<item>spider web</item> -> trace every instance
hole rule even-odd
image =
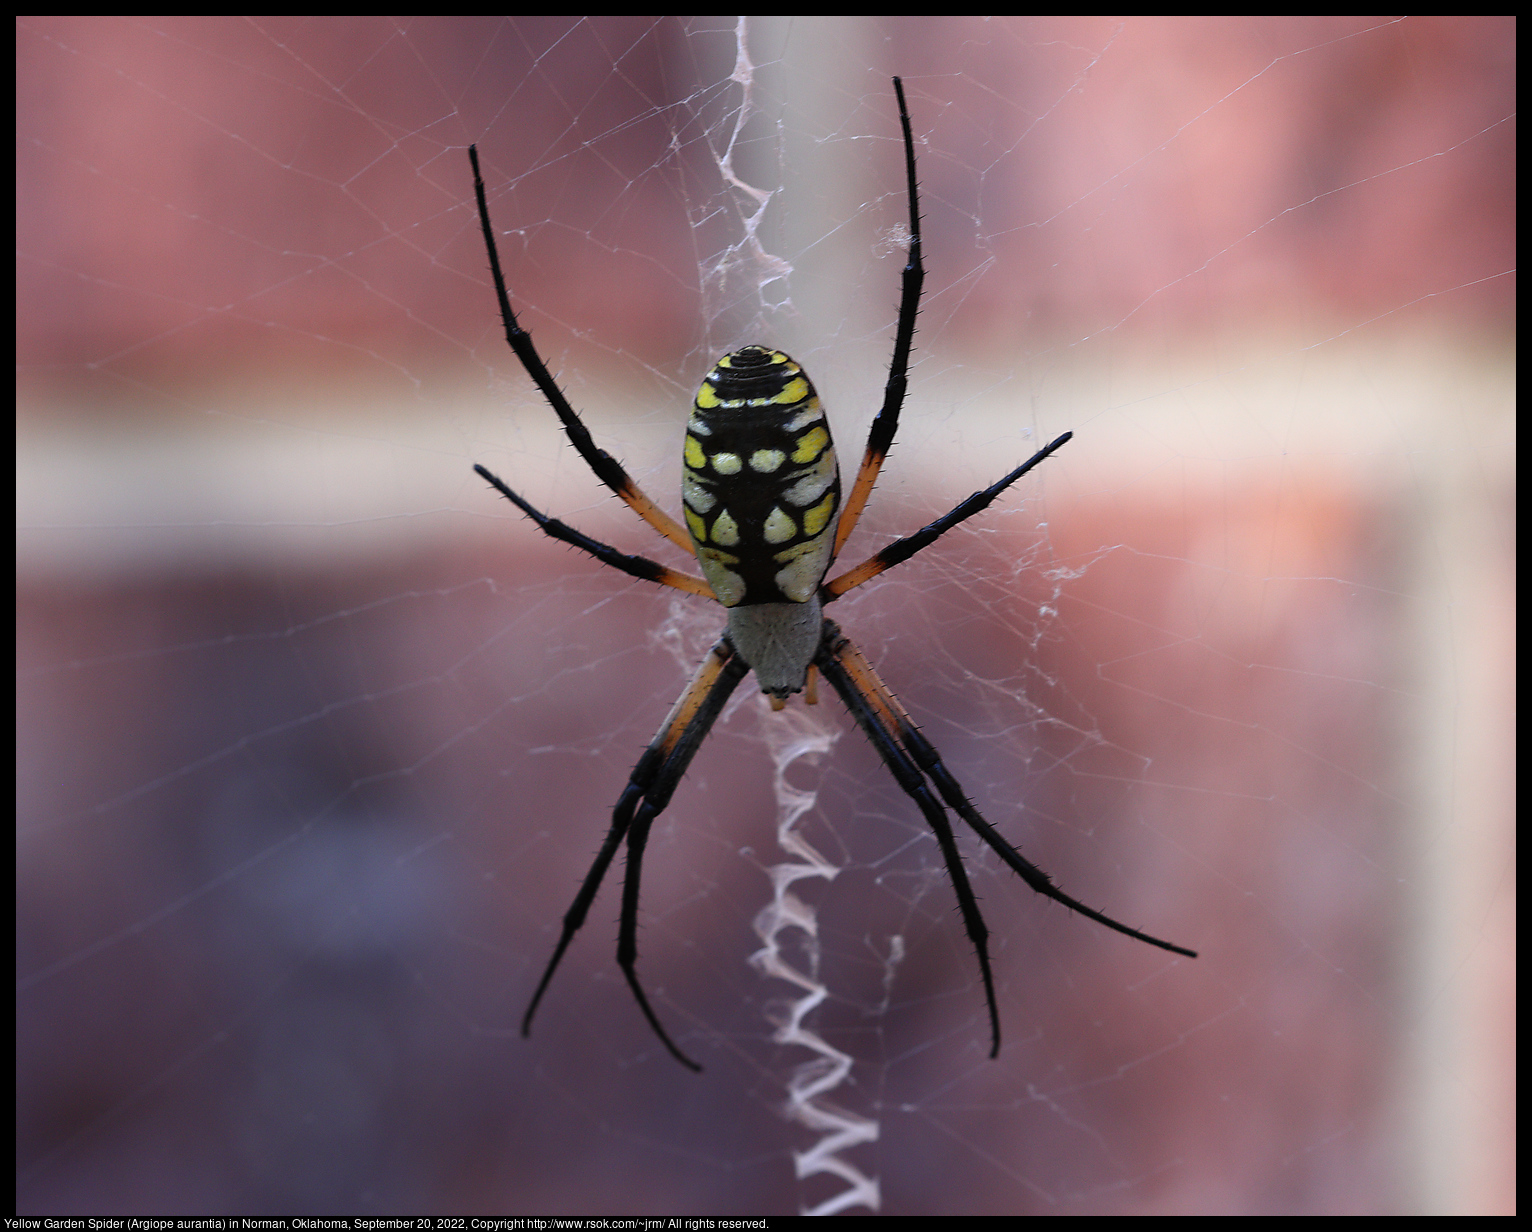
[[[1504,1212],[1512,1209],[1513,816],[1510,784],[1514,23],[1487,19],[289,19],[28,17],[19,21],[18,1212],[41,1214],[765,1214],[838,1209],[947,1214]],[[1193,963],[1138,945],[1040,899],[964,838],[1000,986],[1003,1052],[991,1062],[982,987],[935,841],[833,698],[773,715],[741,689],[655,828],[645,868],[639,968],[660,1015],[706,1073],[684,1073],[647,1030],[615,967],[617,868],[523,1042],[518,1020],[628,772],[721,623],[717,608],[643,587],[543,539],[470,473],[480,461],[556,516],[624,549],[682,562],[593,482],[503,343],[476,227],[465,145],[478,142],[514,303],[598,441],[674,511],[679,421],[707,364],[744,341],[771,341],[814,375],[849,469],[882,394],[908,226],[891,73],[909,89],[930,271],[900,435],[846,561],[924,523],[1067,429],[1076,438],[989,512],[831,609],[930,737],[979,809],[1072,894],[1122,920],[1202,951]]]

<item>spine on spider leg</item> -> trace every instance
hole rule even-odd
[[[893,718],[897,740],[909,753],[920,770],[936,787],[943,801],[956,812],[997,855],[1035,891],[1108,928],[1164,950],[1192,958],[1199,956],[1196,951],[1163,940],[1128,926],[1088,906],[1061,890],[1047,873],[1025,857],[979,813],[956,779],[945,766],[936,750],[920,732],[898,701],[883,686],[884,710]]]
[[[486,190],[481,173],[476,145],[470,145],[469,152],[474,175],[475,190],[481,227],[487,250],[507,341],[548,402],[559,415],[572,439],[578,434],[584,440],[574,439],[575,446],[588,460],[595,454],[616,463],[596,447],[578,418],[564,412],[569,404],[533,345],[530,334],[521,327],[511,304],[489,215]]]
[[[689,546],[684,530],[643,492],[614,457],[598,447],[539,354],[529,332],[521,326],[511,304],[488,211],[487,194],[480,168],[476,146],[469,146],[479,217],[507,342],[561,422],[569,440],[602,483],[662,535],[684,550]]]
[[[482,465],[475,464],[474,471],[533,521],[543,533],[556,540],[583,550],[602,563],[634,577],[705,597],[712,597],[712,592],[703,579],[682,573],[642,556],[623,553],[538,510]]]
[[[815,663],[836,691],[902,789],[920,809],[937,840],[963,918],[965,930],[975,949],[985,992],[991,1030],[991,1058],[998,1056],[1000,1045],[1000,1021],[992,967],[987,943],[989,934],[962,861],[946,811],[927,786],[925,776],[900,737],[903,710],[864,657],[833,623],[826,619],[824,639]]]
[[[873,422],[857,476],[848,495],[835,538],[835,550],[838,554],[860,519],[895,436],[908,385],[908,370],[924,277],[917,180],[912,131],[901,77],[893,78],[898,101],[905,157],[910,237],[907,260],[902,276],[900,302],[894,347],[882,405]]]
[[[905,154],[910,236],[906,268],[903,273],[898,324],[889,380],[886,388],[884,405],[875,421],[869,438],[868,451],[885,455],[890,447],[907,389],[907,376],[924,277],[923,255],[918,198],[918,189],[912,131],[902,80],[896,76],[893,80],[898,101]]]
[[[827,603],[845,594],[926,548],[952,528],[985,509],[1004,491],[1072,438],[1072,432],[1065,432],[990,487],[972,494],[940,518],[913,534],[896,539],[871,557],[826,583],[821,588],[823,600]]]

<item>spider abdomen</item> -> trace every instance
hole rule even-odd
[[[814,386],[798,364],[782,352],[753,344],[722,357],[706,377],[698,393],[688,425],[683,466],[683,504],[686,522],[703,573],[719,601],[726,607],[809,602],[815,595],[832,560],[840,497],[839,473],[831,434]]]

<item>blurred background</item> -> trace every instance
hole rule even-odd
[[[1511,18],[899,19],[26,17],[18,20],[18,1212],[29,1214],[783,1214],[819,1208],[906,1214],[1506,1214],[1514,1208],[1513,521],[1515,25]],[[684,410],[716,355],[752,340],[785,347],[814,375],[849,467],[882,398],[908,224],[893,73],[904,76],[917,148],[928,280],[901,433],[847,560],[919,526],[1067,429],[1076,437],[997,507],[834,608],[983,812],[1070,893],[1202,956],[1178,961],[1047,904],[965,840],[992,943],[1006,1042],[992,1062],[981,986],[931,834],[833,699],[774,718],[742,689],[656,827],[646,866],[640,969],[661,1016],[706,1072],[682,1071],[647,1030],[615,967],[617,869],[523,1041],[518,1021],[631,767],[722,622],[712,605],[633,582],[547,540],[471,473],[482,462],[540,506],[625,550],[685,563],[594,482],[504,343],[475,214],[465,147],[478,143],[513,302],[597,440],[674,512]],[[794,888],[817,912],[817,938],[780,937],[830,991],[808,1021],[851,1065],[826,1101],[860,1134],[839,1176],[811,1169],[818,1134],[782,1112],[805,1049],[773,1039],[791,990],[752,968],[788,788],[813,795],[799,828],[835,871]]]

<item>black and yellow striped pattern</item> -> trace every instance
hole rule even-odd
[[[840,500],[840,480],[833,442],[817,393],[800,366],[783,352],[753,344],[724,356],[706,377],[698,393],[688,425],[684,456],[683,493],[685,519],[703,574],[724,607],[812,600],[831,562]]]

